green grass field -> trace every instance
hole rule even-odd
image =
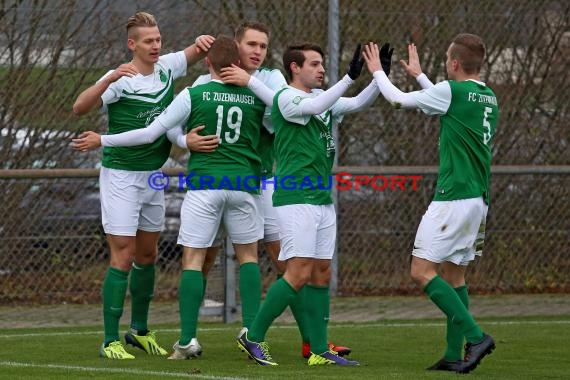
[[[295,326],[279,324],[272,327],[267,337],[273,357],[280,365],[276,367],[264,367],[256,365],[237,349],[234,338],[240,326],[215,323],[200,324],[199,339],[204,349],[203,355],[196,360],[171,361],[161,357],[151,357],[129,346],[128,350],[137,356],[135,360],[117,361],[98,358],[98,347],[101,341],[100,327],[37,329],[3,329],[0,335],[0,379],[156,379],[163,378],[230,379],[261,378],[266,379],[294,378],[311,379],[451,379],[462,375],[430,372],[423,369],[438,360],[443,351],[445,327],[441,318],[409,321],[398,320],[364,324],[330,324],[330,339],[354,348],[351,357],[360,360],[361,365],[355,368],[327,367],[308,367],[301,357],[298,333]],[[468,377],[486,379],[568,379],[570,375],[570,316],[562,317],[533,317],[500,319],[494,318],[480,319],[482,327],[495,338],[498,348]],[[177,325],[155,326],[161,344],[169,348],[177,338]]]

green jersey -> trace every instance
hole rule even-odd
[[[110,85],[108,89],[102,94],[103,109],[108,115],[108,135],[116,134],[146,127],[171,103],[174,97],[174,91],[173,80],[179,77],[185,75],[187,64],[184,52],[168,54],[160,57],[158,61],[154,66],[154,72],[146,76],[139,74],[133,77],[124,76]],[[171,144],[164,134],[152,143],[129,147],[104,147],[102,165],[108,168],[132,171],[150,171],[159,169],[167,159],[170,153]]]
[[[277,170],[275,190],[273,196],[273,205],[278,206],[296,204],[303,204],[324,205],[333,203],[331,194],[332,184],[332,169],[335,152],[335,143],[332,135],[333,111],[330,109],[320,115],[299,115],[285,119],[284,114],[285,107],[293,110],[297,108],[302,99],[316,96],[321,90],[314,90],[309,94],[291,87],[278,92],[273,100],[272,117],[275,130],[275,145],[277,165]]]
[[[213,152],[206,153],[192,152],[188,164],[188,180],[190,184],[189,189],[223,189],[243,191],[259,194],[261,164],[257,149],[259,143],[261,123],[266,105],[247,88],[224,84],[214,80],[208,83],[187,89],[191,104],[191,113],[186,125],[188,131],[203,124],[205,128],[199,133],[206,136],[215,134],[221,139],[218,148]]]
[[[492,154],[490,144],[495,133],[499,112],[496,96],[493,91],[482,82],[472,80],[460,81],[444,81],[422,92],[416,98],[424,112],[428,109],[429,113],[440,114],[439,153],[439,170],[434,200],[439,201],[445,201],[474,198],[482,196],[488,205],[490,198],[489,192],[490,184],[490,170]],[[439,105],[434,107],[434,99],[438,99]]]
[[[264,128],[262,128],[259,143],[258,152],[260,156],[262,168],[262,175],[269,178],[274,176],[275,154],[273,145],[274,141],[274,130],[271,118],[271,106],[266,106],[263,122]],[[276,69],[265,68],[261,67],[250,74],[259,80],[271,89],[277,91],[287,86],[287,82],[280,71]],[[199,76],[193,84],[192,87],[210,82],[211,78],[210,74]]]

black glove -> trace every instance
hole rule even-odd
[[[381,65],[387,77],[390,73],[391,63],[392,54],[394,49],[390,49],[390,45],[389,43],[385,43],[381,48],[379,53]]]
[[[359,43],[354,53],[354,55],[351,61],[350,62],[347,73],[352,80],[356,80],[360,74],[362,70],[365,61],[361,53],[361,44]]]

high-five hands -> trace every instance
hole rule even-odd
[[[414,77],[418,77],[422,72],[421,66],[419,60],[419,58],[415,44],[411,43],[408,46],[408,63],[404,60],[399,61],[401,65],[408,74]]]
[[[367,43],[369,44],[365,44],[363,51],[363,56],[366,63],[368,69],[372,74],[377,71],[382,70],[382,66],[381,65],[379,52],[378,45],[372,42]]]
[[[390,44],[386,43],[379,49],[377,44],[372,42],[367,43],[369,44],[365,44],[363,51],[363,56],[369,71],[373,73],[380,70],[384,71],[386,75],[389,75],[391,66],[391,59],[394,48],[390,49]]]
[[[360,42],[357,46],[352,59],[350,62],[347,73],[352,80],[356,80],[360,74],[362,70],[364,63],[364,59],[361,54],[362,50]]]
[[[390,73],[391,63],[392,54],[394,49],[390,49],[390,45],[389,43],[385,43],[380,49],[379,53],[381,65],[387,77]]]

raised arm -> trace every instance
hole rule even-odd
[[[422,89],[426,89],[434,85],[429,79],[422,71],[416,46],[412,42],[408,46],[408,63],[404,60],[400,60],[400,63],[408,75],[413,76],[421,87]]]
[[[349,65],[346,75],[332,87],[313,98],[303,100],[299,105],[298,111],[302,115],[317,115],[322,113],[331,108],[348,88],[359,76],[362,70],[364,63],[364,59],[362,55],[362,48],[361,44],[358,44]],[[285,118],[290,115],[284,114]]]
[[[190,66],[194,64],[205,57],[212,44],[215,40],[215,37],[208,35],[201,35],[196,38],[195,43],[191,45],[184,49],[185,57],[186,55],[187,65]]]
[[[273,97],[275,95],[275,91],[266,86],[263,82],[259,80],[235,64],[230,67],[225,67],[220,70],[220,77],[224,83],[237,85],[242,87],[247,86],[259,98],[268,106],[272,105]]]
[[[85,114],[96,108],[100,108],[102,105],[102,94],[108,89],[111,84],[119,79],[123,76],[131,77],[139,73],[139,72],[135,65],[131,63],[126,63],[121,65],[114,70],[110,72],[93,85],[82,92],[77,98],[73,106],[73,113],[80,116]]]
[[[342,114],[358,112],[370,106],[375,100],[380,92],[379,88],[374,78],[367,87],[360,92],[357,96],[353,97],[342,97],[334,104],[333,108],[333,112]]]
[[[396,108],[404,107],[405,108],[417,108],[418,106],[413,95],[403,92],[393,85],[387,77],[381,67],[379,52],[377,44],[370,43],[365,46],[363,54],[368,68],[373,75],[382,95]]]

